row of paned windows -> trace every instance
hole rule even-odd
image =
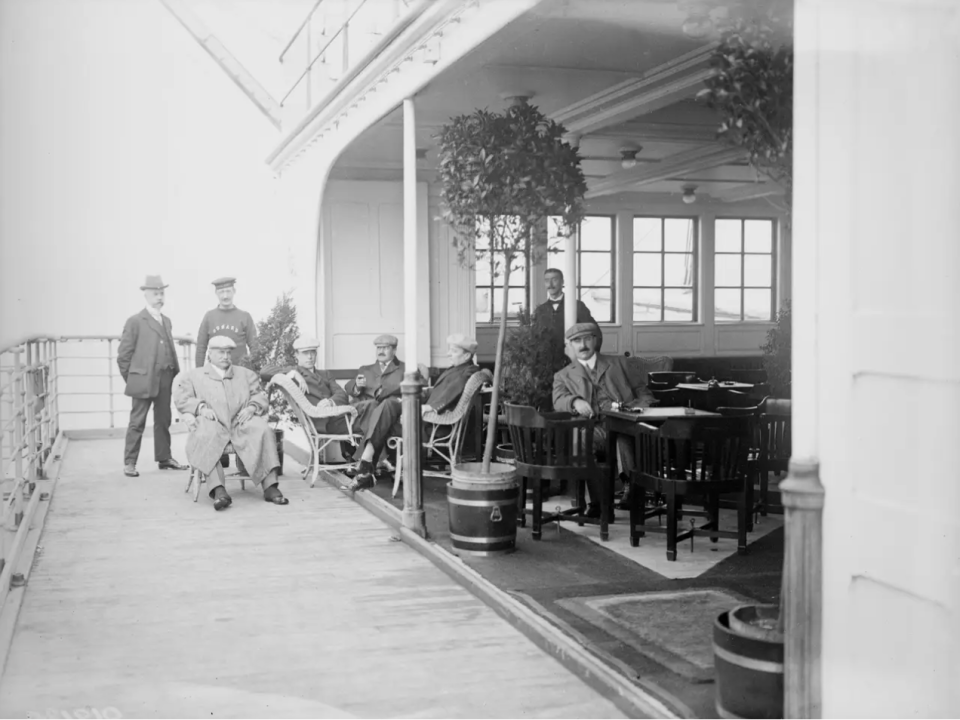
[[[633,257],[632,322],[698,322],[699,291],[698,274],[700,255],[697,217],[636,216],[633,221]],[[776,265],[775,221],[767,218],[724,218],[715,220],[714,266],[714,315],[717,322],[759,322],[772,320],[774,316]],[[598,322],[614,322],[617,316],[616,299],[616,250],[614,216],[586,216],[581,225],[576,252],[576,292]],[[476,322],[481,323],[499,322],[503,301],[503,253],[490,251],[481,241],[477,246],[476,271]],[[529,305],[530,283],[541,278],[532,278],[527,257],[518,257],[514,261],[509,282],[509,317],[515,317],[520,307]],[[551,220],[548,224],[547,267],[564,268],[563,237],[556,232],[557,224]],[[567,278],[567,292],[572,292],[571,281]]]

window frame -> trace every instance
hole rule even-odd
[[[581,226],[577,227],[575,254],[575,281],[573,285],[576,299],[581,300],[581,292],[584,287],[588,289],[610,289],[611,318],[597,322],[601,325],[616,325],[618,315],[617,290],[617,236],[616,213],[585,213],[584,218],[604,218],[610,221],[610,250],[583,250]],[[581,285],[582,267],[581,258],[584,253],[597,255],[609,253],[610,257],[610,285]],[[550,258],[551,254],[548,249],[546,257],[546,266],[545,270],[551,267]],[[550,220],[548,216],[548,245],[550,234]],[[565,284],[569,279],[564,278]],[[556,269],[563,270],[562,266]]]
[[[677,324],[688,326],[702,323],[700,308],[701,288],[700,268],[701,264],[701,227],[702,217],[698,215],[652,214],[632,214],[631,219],[631,236],[633,237],[631,250],[631,269],[633,269],[637,254],[646,255],[660,254],[661,282],[659,287],[639,285],[634,272],[631,284],[631,313],[630,322],[634,325],[654,325]],[[665,227],[665,220],[686,220],[691,222],[693,228],[692,257],[693,261],[691,291],[692,289],[692,310],[691,319],[687,320],[665,319],[665,309],[664,294],[666,290],[686,290],[686,286],[666,286],[665,262],[667,254],[688,254],[666,250]],[[661,320],[638,320],[633,316],[635,291],[659,289],[661,296],[660,310]],[[661,224],[661,249],[657,251],[636,250],[635,219],[659,220]]]
[[[523,258],[525,266],[523,283],[511,285],[507,288],[502,284],[502,274],[498,277],[495,273],[495,254],[502,254],[503,250],[478,250],[474,242],[474,303],[476,303],[476,294],[479,289],[490,289],[490,308],[489,319],[480,320],[478,310],[474,311],[475,325],[480,326],[498,326],[500,321],[495,314],[500,311],[496,301],[496,289],[504,289],[508,294],[510,290],[523,290],[522,307],[530,308],[531,291],[530,258],[529,244],[525,250],[517,255]],[[476,270],[482,264],[486,264],[490,273],[490,284],[478,284]],[[517,323],[517,314],[511,314],[508,309],[507,323]],[[515,278],[518,271],[514,268],[511,273],[511,281]],[[486,257],[482,258],[477,255],[481,252],[485,253]]]
[[[743,324],[768,324],[776,321],[777,306],[779,254],[778,249],[778,236],[780,219],[774,216],[750,215],[718,215],[713,218],[714,244],[713,251],[715,268],[718,255],[740,255],[740,286],[717,286],[716,268],[712,284],[714,299],[713,321],[724,325]],[[745,221],[769,221],[771,225],[771,249],[769,253],[761,252],[746,252],[745,247]],[[769,318],[765,320],[745,319],[744,291],[748,289],[770,290],[770,306]],[[746,286],[745,281],[745,258],[749,255],[770,257],[770,286]],[[740,222],[740,252],[718,251],[716,241],[716,223],[721,220],[725,221],[736,220]],[[718,318],[717,313],[716,294],[717,290],[740,290],[740,317],[736,320],[729,320]]]

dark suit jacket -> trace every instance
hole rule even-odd
[[[118,350],[117,363],[122,377],[126,383],[125,394],[131,397],[144,399],[155,397],[159,394],[160,370],[167,356],[168,349],[175,374],[179,369],[176,348],[173,340],[171,320],[163,315],[163,327],[156,321],[146,308],[126,321]]]
[[[347,395],[343,388],[325,371],[314,368],[310,370],[296,365],[291,365],[286,367],[268,366],[261,371],[260,376],[263,381],[268,382],[275,374],[285,374],[295,369],[304,379],[307,385],[306,397],[314,406],[324,399],[332,399],[335,405],[340,406],[350,404]]]
[[[395,358],[386,372],[381,374],[378,362],[360,367],[358,374],[364,375],[366,382],[366,387],[357,389],[355,378],[350,380],[346,385],[346,393],[355,401],[373,399],[379,402],[389,397],[400,397],[401,393],[400,387],[405,371],[405,363]]]
[[[566,293],[554,311],[553,305],[549,300],[536,308],[533,317],[534,323],[544,323],[549,325],[553,336],[563,345],[565,331],[564,320]],[[586,305],[581,301],[577,299],[577,323],[596,323]]]
[[[436,412],[442,413],[453,409],[459,401],[468,380],[472,375],[479,371],[478,367],[471,362],[451,367],[443,371],[436,383],[432,388],[424,393],[423,404],[428,405]]]
[[[553,394],[554,410],[560,412],[574,412],[573,402],[578,398],[585,400],[591,407],[595,413],[609,408],[605,407],[601,408],[596,396],[596,387],[601,384],[613,400],[623,403],[629,402],[639,406],[649,406],[654,399],[645,384],[632,385],[625,357],[604,355],[598,353],[596,366],[598,377],[596,385],[587,369],[576,359],[554,375]]]

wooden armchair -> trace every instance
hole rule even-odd
[[[332,470],[342,470],[356,467],[357,463],[327,464],[325,450],[333,442],[346,441],[356,446],[362,435],[354,431],[353,423],[357,415],[357,409],[350,405],[319,408],[311,403],[293,380],[282,374],[277,374],[272,379],[268,387],[276,386],[285,394],[297,418],[307,437],[311,450],[311,463],[304,471],[304,476],[311,474],[310,488],[314,486],[321,471]],[[345,435],[319,432],[312,421],[313,418],[331,418],[345,416],[348,431]]]
[[[609,540],[608,525],[612,512],[612,489],[607,468],[594,460],[594,419],[575,416],[568,413],[541,413],[532,407],[504,404],[505,411],[515,455],[517,472],[521,479],[518,513],[520,525],[524,527],[527,514],[532,515],[532,536],[534,540],[541,540],[543,523],[562,520],[574,520],[580,525],[599,524],[601,540]],[[572,481],[576,488],[576,507],[544,516],[542,508],[543,498],[543,484],[553,480]],[[600,519],[586,517],[585,485],[589,482],[598,493],[601,512]],[[533,505],[531,510],[526,509],[526,494],[528,482],[533,486]]]
[[[430,425],[428,436],[422,443],[423,450],[428,453],[433,452],[445,460],[451,469],[458,461],[461,453],[465,431],[469,418],[468,410],[474,406],[474,398],[482,387],[492,383],[492,375],[489,370],[481,369],[469,378],[458,402],[454,409],[444,413],[430,412],[424,414],[421,419]],[[397,458],[392,495],[395,497],[402,481],[403,455],[402,437],[394,437],[387,441],[388,448],[396,449]],[[428,472],[423,473],[443,477],[450,477],[450,472]]]
[[[731,417],[699,421],[671,420],[658,427],[643,423],[638,424],[637,443],[637,468],[631,473],[630,512],[630,542],[635,548],[647,531],[667,534],[667,560],[676,561],[678,543],[696,535],[706,535],[714,542],[721,537],[737,538],[739,553],[746,553],[748,527],[747,460],[751,438],[751,421],[749,417]],[[737,498],[737,532],[721,531],[718,526],[721,494],[735,494]],[[683,508],[684,515],[705,517],[708,521],[698,528],[692,519],[690,529],[680,533],[678,527],[679,503],[691,498],[702,500],[704,507],[703,511]],[[659,505],[651,512],[645,511],[644,500],[648,492],[666,499],[665,507]],[[651,515],[666,513],[666,527],[647,526],[644,521]]]

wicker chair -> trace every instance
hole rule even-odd
[[[286,395],[295,414],[308,439],[311,449],[311,463],[304,471],[304,476],[311,474],[310,488],[314,486],[321,471],[350,469],[356,467],[358,462],[334,464],[327,464],[325,453],[327,447],[334,442],[346,441],[356,446],[363,435],[354,431],[353,423],[357,416],[357,409],[351,405],[319,408],[311,403],[293,380],[282,374],[276,374],[267,387],[277,386]],[[312,421],[313,418],[331,418],[345,416],[347,425],[347,434],[322,433],[317,431]]]
[[[423,447],[427,452],[434,452],[444,459],[452,469],[460,455],[465,429],[469,418],[468,411],[472,405],[474,397],[481,387],[491,384],[493,379],[489,370],[482,369],[469,378],[458,402],[454,409],[444,413],[429,412],[423,415],[423,421],[431,424],[429,437],[421,442]],[[397,455],[395,478],[392,494],[396,498],[402,479],[403,457],[402,437],[388,439],[388,447],[396,449]],[[433,476],[450,477],[450,473],[424,472]]]

